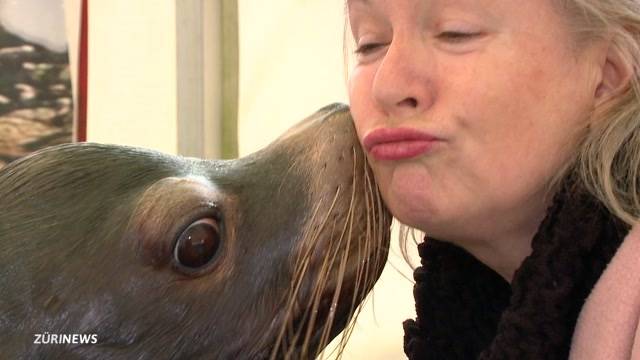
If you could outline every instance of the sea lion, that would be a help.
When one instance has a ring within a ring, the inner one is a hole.
[[[384,206],[357,139],[347,106],[334,105],[323,108],[285,133],[267,148],[237,160],[215,161],[178,157],[131,147],[85,143],[56,146],[11,163],[0,174],[0,353],[9,358],[120,359],[312,359],[346,326],[381,273],[387,256],[391,216]]]

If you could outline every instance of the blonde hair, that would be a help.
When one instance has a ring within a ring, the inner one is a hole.
[[[575,168],[588,190],[604,204],[613,215],[630,225],[637,223],[640,217],[640,90],[640,75],[638,71],[640,63],[640,1],[634,0],[557,0],[567,15],[572,30],[578,43],[604,39],[610,39],[613,48],[633,71],[628,86],[619,94],[597,108],[593,111],[588,130],[576,151]]]

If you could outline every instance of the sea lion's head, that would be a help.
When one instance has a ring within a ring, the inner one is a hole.
[[[113,145],[71,144],[47,149],[13,163],[0,172],[0,315],[0,353],[25,357],[78,355],[88,358],[183,358],[196,359],[311,358],[345,327],[381,272],[387,256],[390,220],[359,145],[347,107],[336,105],[321,109],[261,151],[237,160],[215,161],[176,157],[141,149]],[[52,339],[65,334],[96,334],[96,344],[81,344]],[[37,334],[49,335],[49,344],[33,344]]]

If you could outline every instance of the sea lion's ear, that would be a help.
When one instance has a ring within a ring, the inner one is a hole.
[[[171,264],[172,269],[190,276],[196,276],[208,271],[226,247],[226,238],[223,209],[225,203],[223,195],[213,185],[204,179],[169,177],[158,181],[146,189],[139,199],[136,207],[131,216],[127,230],[128,245],[133,246],[142,263],[159,269]]]

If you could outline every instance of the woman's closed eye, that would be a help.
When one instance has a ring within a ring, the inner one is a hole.
[[[436,39],[446,44],[454,45],[459,44],[461,45],[481,37],[487,33],[476,31],[442,31],[436,35]],[[354,52],[358,56],[362,59],[370,59],[371,55],[375,54],[380,50],[385,48],[391,44],[387,42],[373,41],[364,41],[360,44],[358,44]]]
[[[471,40],[478,37],[483,34],[480,32],[471,32],[449,31],[445,31],[438,34],[437,37],[439,39],[451,43],[458,43]]]
[[[355,51],[354,50],[355,54],[360,55],[366,55],[372,53],[382,47],[386,46],[388,44],[382,43],[363,43],[365,44],[358,45]]]

